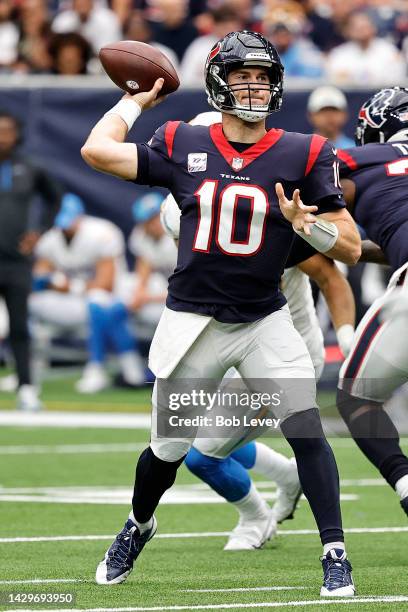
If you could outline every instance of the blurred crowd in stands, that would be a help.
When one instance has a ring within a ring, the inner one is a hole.
[[[48,0],[0,0],[0,73],[80,75],[102,73],[97,51],[105,44],[122,39],[137,40],[158,46],[168,56],[178,70],[184,86],[201,87],[203,83],[203,67],[209,50],[215,41],[231,31],[245,28],[263,32],[277,48],[281,55],[287,78],[325,79],[338,84],[363,85],[396,84],[408,76],[408,0]]]

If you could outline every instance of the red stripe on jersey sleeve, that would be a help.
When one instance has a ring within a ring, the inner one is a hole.
[[[337,152],[337,154],[338,158],[342,161],[352,170],[356,170],[358,167],[358,165],[355,159],[348,153],[340,149]]]
[[[313,133],[310,144],[309,153],[308,159],[305,172],[306,177],[311,171],[323,147],[327,140],[327,139]]]
[[[170,158],[172,157],[173,147],[174,140],[176,131],[180,124],[180,121],[167,121],[165,128],[165,141],[167,149],[168,157]]]

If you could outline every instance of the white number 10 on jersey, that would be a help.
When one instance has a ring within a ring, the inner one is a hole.
[[[205,180],[195,192],[198,202],[199,211],[197,228],[193,246],[193,250],[203,252],[209,252],[213,233],[214,231],[216,243],[220,250],[226,254],[231,255],[250,256],[258,252],[262,245],[265,231],[266,220],[269,209],[269,204],[267,196],[263,189],[255,185],[231,184],[224,188],[219,197],[218,219],[214,219],[215,215],[214,204],[219,180]],[[250,203],[250,212],[245,240],[234,240],[237,217],[237,208],[240,199],[248,199]]]

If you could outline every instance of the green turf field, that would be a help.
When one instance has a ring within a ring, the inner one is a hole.
[[[122,389],[107,389],[100,393],[86,395],[76,392],[74,385],[80,376],[80,370],[75,374],[69,373],[65,376],[51,377],[43,381],[41,398],[47,408],[51,410],[88,411],[99,411],[145,412],[150,410],[150,403],[151,387],[137,391]],[[0,409],[13,409],[15,405],[15,397],[13,393],[0,392]],[[3,377],[8,371],[1,368],[0,373]]]
[[[114,535],[121,527],[127,515],[136,458],[149,434],[142,430],[72,429],[16,427],[4,427],[0,432],[0,502],[1,506],[0,537],[0,598],[2,610],[16,608],[5,601],[9,593],[73,593],[76,599],[68,608],[90,609],[168,610],[223,609],[229,610],[283,608],[284,602],[306,602],[295,608],[302,610],[344,610],[345,605],[337,602],[318,604],[321,573],[319,559],[320,547],[317,535],[301,530],[314,530],[314,522],[305,501],[301,501],[295,520],[284,523],[279,536],[262,550],[248,553],[222,552],[226,537],[222,534],[235,526],[235,510],[222,503],[210,503],[207,490],[182,467],[169,502],[158,509],[159,532],[140,557],[137,568],[125,584],[114,587],[97,587],[93,581],[95,567]],[[359,610],[408,610],[408,529],[406,519],[393,492],[384,485],[350,440],[339,439],[333,443],[341,471],[345,528],[360,531],[349,534],[347,540],[360,600],[346,605]],[[45,605],[24,603],[19,608],[36,610],[47,609]],[[260,482],[263,493],[272,495],[274,490],[270,483]],[[286,443],[279,439],[273,445],[286,452]],[[54,608],[63,609],[67,604],[53,604]],[[23,582],[34,580],[71,582]],[[369,532],[373,528],[384,528],[379,532]],[[57,539],[72,535],[70,540]]]

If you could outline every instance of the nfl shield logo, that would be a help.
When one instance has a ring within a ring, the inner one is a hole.
[[[242,158],[238,158],[234,157],[232,160],[232,168],[236,171],[241,170],[243,166],[244,161]]]

